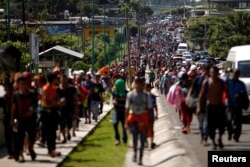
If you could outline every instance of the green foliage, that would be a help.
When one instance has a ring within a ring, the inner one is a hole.
[[[83,1],[79,1],[77,7],[80,12],[83,16],[87,16],[88,17],[92,16],[92,3],[86,3]],[[94,15],[96,15],[100,14],[98,7],[95,3],[94,5]]]
[[[232,7],[231,9],[228,5],[218,4],[217,3],[216,9],[219,11],[232,11]]]
[[[136,35],[138,32],[138,25],[134,24],[136,23],[130,22],[129,23],[129,32],[131,36],[136,36]],[[124,30],[124,34],[126,34],[126,25],[123,26]]]
[[[91,67],[89,64],[86,64],[82,61],[81,60],[74,62],[74,63],[71,68],[73,73],[73,71],[83,70],[86,71]]]
[[[207,17],[197,18],[195,19],[191,18],[188,23],[188,27],[185,32],[185,36],[190,42],[197,43],[201,45],[206,41],[206,43],[209,47],[209,49],[213,55],[222,57],[227,55],[229,49],[234,46],[242,45],[250,43],[250,17],[249,13],[245,12],[233,12],[224,17],[211,16]]]
[[[144,9],[145,13],[150,16],[153,15],[154,11],[151,7],[147,6],[145,6]]]

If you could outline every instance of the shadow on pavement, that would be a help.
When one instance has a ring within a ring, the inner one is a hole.
[[[177,154],[169,157],[159,162],[148,166],[149,165],[145,165],[145,167],[154,167],[159,165],[174,158],[177,157],[185,155],[185,153],[180,153],[182,154]]]

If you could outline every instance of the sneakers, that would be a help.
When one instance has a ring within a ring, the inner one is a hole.
[[[51,157],[53,158],[61,156],[61,153],[60,152],[52,151],[50,154]]]
[[[151,143],[151,149],[153,149],[157,146],[156,145],[155,143]]]
[[[117,139],[115,143],[116,147],[118,145],[120,145],[120,141],[118,140]]]
[[[71,139],[71,137],[70,132],[67,137],[68,141],[72,140]]]
[[[136,162],[137,160],[137,156],[135,152],[132,159],[133,162]]]
[[[22,155],[20,155],[17,162],[22,163],[26,162],[25,161],[24,156]]]
[[[142,159],[139,159],[138,165],[140,166],[144,165],[142,163]]]
[[[32,161],[35,161],[37,155],[36,154],[34,150],[30,150],[30,154]]]

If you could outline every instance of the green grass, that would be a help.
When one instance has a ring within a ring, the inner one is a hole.
[[[112,117],[112,112],[110,112],[108,116],[102,120],[102,121],[92,133],[76,147],[76,148],[66,159],[59,167],[120,167],[124,166],[126,151],[127,153],[127,146],[123,144],[116,146],[114,144],[115,140],[114,137],[114,133],[113,126],[110,120]],[[120,130],[121,132],[121,127]]]

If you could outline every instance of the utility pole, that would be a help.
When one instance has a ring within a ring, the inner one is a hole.
[[[95,45],[94,47],[94,0],[92,0],[92,69],[94,72],[94,53],[95,55],[94,49]]]
[[[24,32],[23,32],[25,43],[26,41],[26,45],[27,45],[26,34],[26,22],[25,9],[25,5],[24,0],[22,0],[22,12],[23,18],[22,22],[23,20]]]
[[[130,62],[131,64],[130,51],[130,35],[129,31],[128,16],[128,3],[127,6],[125,8],[126,26],[126,30],[127,40],[127,49],[128,65],[128,84],[130,87],[131,83],[131,66]]]
[[[7,32],[8,42],[10,39],[10,0],[8,0],[7,3]]]

